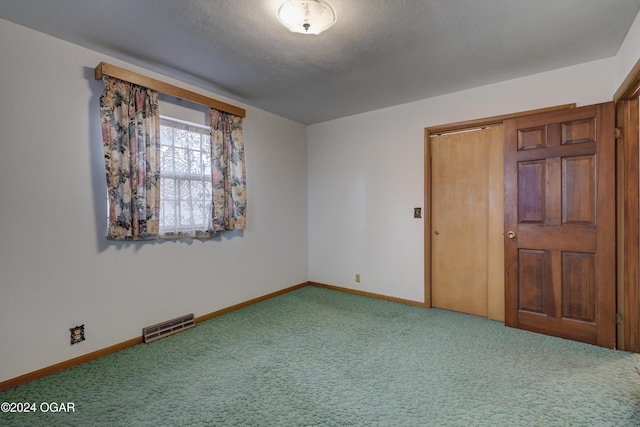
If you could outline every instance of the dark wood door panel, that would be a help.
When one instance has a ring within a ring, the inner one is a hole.
[[[518,227],[517,239],[519,248],[543,248],[553,250],[569,251],[578,252],[582,251],[595,253],[597,245],[597,232],[596,227],[580,227],[573,224],[569,224],[556,226],[537,226],[533,224],[520,224]]]
[[[578,156],[591,154],[595,152],[595,143],[589,142],[578,144],[570,147],[568,146],[553,146],[546,148],[534,149],[527,151],[521,151],[517,153],[517,159],[520,161],[531,161],[552,158],[556,158],[560,156]]]
[[[546,194],[546,177],[547,173],[546,169],[547,163],[545,160],[536,160],[532,161],[524,161],[518,162],[518,187],[523,190],[518,192],[518,223],[537,223],[541,224],[546,223],[546,203],[547,199]]]
[[[596,141],[596,117],[591,117],[584,119],[565,122],[561,123],[561,145],[575,144],[579,144]]]
[[[594,323],[590,323],[581,322],[570,319],[561,319],[553,318],[543,315],[527,312],[518,312],[519,322],[518,328],[531,331],[587,343],[596,345],[600,345],[597,340],[598,326]]]
[[[595,168],[596,162],[594,153],[590,155],[567,157],[562,157],[562,224],[571,223],[585,225],[595,225],[596,215],[595,209],[596,205],[596,172]]]
[[[562,301],[563,303],[562,318],[568,319],[572,319],[585,322],[595,322],[595,254],[591,253],[567,252],[562,252]]]
[[[522,126],[518,129],[517,138],[517,151],[525,151],[540,148],[548,148],[548,140],[560,140],[560,145],[579,144],[592,142],[596,142],[596,126],[597,118],[593,116],[582,119],[571,119],[568,115],[565,118],[558,116],[555,122],[532,126],[527,126],[531,123],[525,120],[521,120]]]
[[[550,275],[550,255],[549,251],[543,250],[520,249],[518,254],[519,270],[518,310],[548,315],[550,311],[550,304],[554,302],[549,300],[549,293],[552,281]]]

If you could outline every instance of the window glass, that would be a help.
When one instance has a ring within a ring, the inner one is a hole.
[[[161,143],[160,194],[160,234],[176,234],[188,236],[193,236],[196,231],[210,230],[212,218],[211,150],[209,128],[199,125],[188,123],[165,117],[161,117],[160,126]]]

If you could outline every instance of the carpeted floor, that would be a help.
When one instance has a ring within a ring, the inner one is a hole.
[[[635,369],[640,366],[640,355],[620,352],[504,327],[503,324],[478,317],[436,309],[429,310],[309,286],[206,322],[189,330],[147,345],[143,344],[0,394],[0,402],[36,402],[37,413],[0,413],[0,425],[49,426],[476,426],[640,426],[640,378]],[[74,402],[74,413],[43,413],[39,407],[42,402]]]

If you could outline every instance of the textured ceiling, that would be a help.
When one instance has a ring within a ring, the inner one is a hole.
[[[170,76],[305,124],[315,123],[615,55],[640,8],[640,0],[330,0],[338,15],[338,23],[318,37],[289,33],[278,21],[276,13],[281,0],[3,0],[0,4],[0,17]]]

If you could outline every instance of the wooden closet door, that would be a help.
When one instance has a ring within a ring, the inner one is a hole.
[[[502,320],[504,319],[504,286],[502,229],[503,225],[503,183],[502,178],[503,126],[497,125],[489,128],[446,134],[431,138],[431,288],[432,306]]]

